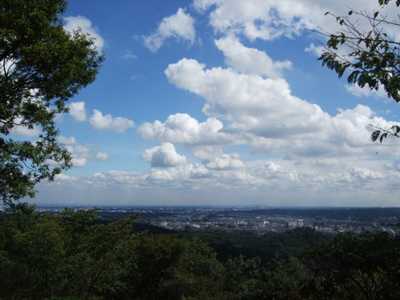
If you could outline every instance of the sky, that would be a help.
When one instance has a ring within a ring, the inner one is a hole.
[[[382,143],[371,143],[370,136],[374,125],[387,128],[399,121],[400,105],[387,98],[382,91],[374,92],[347,84],[346,78],[338,79],[336,73],[322,66],[318,59],[324,37],[313,32],[322,28],[331,33],[338,29],[334,17],[324,14],[328,11],[337,15],[345,15],[349,8],[371,12],[378,8],[377,1],[347,0],[245,0],[71,0],[63,19],[67,32],[80,28],[94,37],[97,49],[104,52],[106,59],[95,81],[68,102],[70,113],[57,116],[57,125],[60,129],[59,142],[64,143],[73,156],[74,167],[62,173],[52,182],[43,181],[38,185],[36,198],[28,201],[39,204],[86,205],[134,205],[323,206],[399,206],[400,140],[390,137]],[[384,13],[396,20],[397,9],[391,4]],[[22,130],[14,134],[27,137],[35,132]]]

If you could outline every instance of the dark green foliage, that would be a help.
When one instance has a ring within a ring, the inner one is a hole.
[[[308,253],[306,263],[313,277],[305,291],[313,299],[366,299],[370,300],[375,299],[389,300],[400,299],[400,284],[398,280],[400,267],[400,241],[397,236],[391,236],[385,233],[375,234],[367,233],[358,236],[347,234],[340,235],[335,238],[333,242],[316,248]]]
[[[7,299],[172,299],[221,299],[223,272],[223,266],[216,260],[215,255],[210,248],[198,241],[189,242],[170,235],[149,236],[144,234],[133,234],[133,224],[136,218],[132,216],[107,224],[97,223],[93,210],[86,211],[66,209],[59,214],[51,213],[36,215],[32,207],[22,204],[15,205],[11,213],[3,214],[0,226],[0,299]]]
[[[268,299],[282,300],[301,299],[299,296],[300,290],[303,285],[308,279],[308,275],[307,270],[298,259],[292,258],[285,260],[276,258],[265,266],[262,265],[261,260],[257,258],[246,260],[242,256],[229,259],[225,264],[225,280],[224,285],[228,299],[243,300],[270,300]]]
[[[381,5],[385,5],[389,3],[389,2],[393,0],[379,0],[379,4]],[[400,6],[400,0],[396,0],[396,2],[395,2],[397,6]]]
[[[65,148],[56,141],[58,134],[54,119],[56,114],[67,112],[66,101],[93,81],[104,58],[93,46],[93,39],[79,31],[71,35],[63,29],[61,16],[66,8],[66,0],[2,0],[0,10],[0,199],[8,205],[26,196],[33,197],[35,193],[34,187],[36,183],[45,178],[51,180],[64,169],[71,167],[71,157]],[[36,138],[34,143],[30,141],[20,141],[7,137],[19,128],[32,129],[36,127],[41,133]]]
[[[328,237],[310,228],[298,228],[281,233],[269,234],[262,237],[258,237],[253,235],[242,235],[223,233],[208,233],[190,232],[181,234],[181,236],[188,238],[198,237],[209,245],[217,254],[219,260],[224,262],[230,257],[235,257],[242,256],[249,259],[259,257],[265,263],[270,261],[278,254],[282,257],[287,258],[291,256],[300,257],[304,248],[330,241]]]
[[[95,217],[91,211],[80,211],[74,212],[67,210],[60,214],[49,213],[42,216],[36,215],[31,207],[24,205],[17,205],[12,213],[5,216],[0,226],[0,283],[1,297],[13,299],[19,298],[42,299],[53,297],[76,299],[111,299],[115,293],[125,288],[125,284],[120,279],[125,276],[126,266],[129,262],[130,252],[129,246],[133,245],[136,237],[131,234],[132,227],[135,217],[133,216],[117,221],[106,226],[101,224],[90,226]]]
[[[289,255],[295,248],[321,241],[312,230],[303,228],[272,236],[277,249],[291,245],[289,253],[282,250],[266,262],[259,257],[249,258],[242,256],[230,257],[223,263],[218,261],[214,251],[198,239],[182,239],[175,235],[150,235],[146,233],[134,233],[133,228],[136,216],[130,216],[113,222],[103,223],[98,221],[94,210],[87,211],[66,209],[60,213],[36,214],[33,207],[24,204],[16,204],[9,213],[0,213],[0,299],[120,299],[149,300],[153,299],[178,300],[189,299],[196,300],[291,300],[300,299],[315,300],[319,299],[334,300],[351,299],[382,300],[400,299],[400,285],[398,281],[400,266],[400,241],[396,235],[366,233],[358,236],[348,234],[340,235],[330,242],[316,246],[306,252],[305,257],[297,258]],[[222,241],[228,236],[214,235]],[[272,247],[265,244],[260,244],[256,247]]]
[[[137,270],[133,274],[131,286],[134,299],[219,299],[222,288],[223,268],[221,264],[216,260],[215,255],[209,247],[197,240],[191,242],[172,236],[158,235],[156,236],[145,236],[140,240],[135,248],[135,263]]]

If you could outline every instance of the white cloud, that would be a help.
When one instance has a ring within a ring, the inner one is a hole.
[[[221,170],[228,170],[242,168],[244,167],[244,163],[239,159],[240,155],[235,153],[231,154],[227,154],[223,153],[221,149],[217,150],[218,151],[213,151],[197,150],[194,155],[201,160],[203,165],[208,169]]]
[[[74,138],[72,138],[66,140],[71,142],[74,141],[74,143],[69,143],[66,147],[67,150],[71,153],[72,157],[72,162],[74,167],[85,167],[87,164],[88,159],[91,159],[104,161],[109,159],[109,157],[107,153],[101,152],[95,154],[91,148],[94,146],[87,146],[79,144],[78,145],[76,141]]]
[[[226,59],[226,63],[238,71],[243,73],[263,75],[271,77],[281,77],[283,69],[291,68],[292,65],[290,61],[273,61],[265,52],[252,48],[248,48],[241,44],[238,39],[231,36],[215,40],[216,47],[223,52]]]
[[[123,55],[122,58],[125,59],[137,59],[138,57],[129,50],[125,50]]]
[[[73,152],[78,153],[82,155],[83,155],[87,156],[90,152],[90,148],[87,147],[82,145],[78,145],[73,148],[74,149]]]
[[[178,87],[199,95],[206,101],[202,111],[213,118],[223,119],[227,123],[223,131],[229,141],[236,144],[247,144],[256,152],[283,152],[300,156],[317,156],[361,154],[367,153],[372,146],[369,137],[372,131],[370,124],[386,127],[390,127],[388,122],[374,116],[372,110],[368,106],[359,105],[353,109],[341,111],[335,116],[331,116],[323,111],[318,105],[309,103],[291,94],[289,85],[283,78],[263,78],[257,75],[241,74],[234,70],[218,68],[206,69],[204,65],[195,60],[183,59],[176,63],[169,65],[165,72],[170,82]],[[167,126],[160,123],[154,123],[152,128],[164,133]],[[163,141],[167,141],[172,136],[163,135]],[[397,153],[400,152],[388,144],[388,148]],[[174,137],[175,142],[183,141]],[[148,137],[152,134],[146,135],[142,137]]]
[[[318,57],[319,57],[326,51],[325,47],[321,45],[317,46],[313,43],[310,43],[309,47],[305,48],[305,52],[309,52],[314,54]]]
[[[153,52],[157,52],[159,48],[163,45],[164,41],[169,38],[172,37],[179,40],[182,39],[188,41],[193,44],[195,38],[194,19],[181,8],[179,8],[176,14],[164,18],[160,24],[156,32],[144,38],[145,46]]]
[[[203,111],[208,115],[222,118],[231,122],[231,129],[243,132],[250,132],[261,136],[274,137],[285,132],[292,135],[315,130],[316,127],[326,123],[329,119],[317,105],[311,104],[291,95],[288,83],[283,79],[265,79],[256,75],[240,74],[231,69],[214,68],[205,70],[205,65],[194,60],[182,59],[178,63],[169,65],[165,72],[169,80],[177,86],[202,96],[206,102]]]
[[[96,154],[95,154],[94,158],[98,160],[109,160],[109,157],[107,153],[100,152]]]
[[[87,117],[87,114],[85,106],[85,102],[74,102],[69,105],[69,114],[74,117],[76,121],[81,122],[86,121]]]
[[[315,5],[305,5],[305,3],[310,1],[296,1],[252,0],[243,1],[241,0],[216,0],[212,1],[208,0],[195,0],[194,7],[200,11],[204,11],[210,7],[214,6],[210,14],[210,25],[218,32],[224,34],[233,34],[237,35],[242,34],[250,40],[260,39],[267,40],[273,40],[282,36],[292,37],[299,34],[301,29],[314,27],[311,16],[323,15],[320,6],[316,1],[311,1]]]
[[[384,165],[385,169],[389,170],[393,170],[399,172],[400,174],[400,158],[398,158],[391,162],[387,163]]]
[[[365,168],[355,167],[348,171],[351,175],[352,176],[362,180],[374,180],[379,179],[383,180],[387,177],[386,176],[384,173],[376,171],[372,171],[372,170]]]
[[[169,116],[165,123],[161,123],[159,120],[152,123],[144,123],[138,128],[138,132],[145,138],[155,140],[159,142],[164,142],[181,143],[194,146],[199,145],[205,146],[206,145],[217,145],[231,143],[233,139],[227,134],[222,132],[223,126],[222,122],[214,118],[208,118],[205,122],[201,123],[187,114],[178,113],[174,115]]]
[[[33,137],[37,137],[42,133],[40,129],[35,125],[33,125],[33,128],[28,128],[27,126],[21,125],[20,125],[23,120],[19,117],[18,117],[14,119],[14,124],[16,124],[11,131],[10,134],[20,136]]]
[[[89,193],[96,199],[96,203],[108,203],[110,197],[115,197],[120,204],[141,204],[145,195],[147,204],[154,203],[162,204],[175,203],[183,204],[222,205],[227,203],[227,196],[230,204],[238,204],[242,205],[260,203],[275,205],[327,205],[331,206],[390,205],[398,205],[398,195],[392,192],[391,187],[396,186],[400,176],[399,172],[389,170],[381,171],[376,168],[377,164],[370,161],[371,168],[355,166],[351,168],[338,168],[334,171],[324,172],[326,168],[320,170],[307,168],[303,165],[295,166],[286,161],[272,160],[248,162],[239,168],[207,168],[202,164],[194,165],[188,164],[160,169],[152,169],[143,173],[136,173],[124,172],[115,170],[77,178],[68,176],[57,177],[51,188],[40,189],[42,197],[50,196],[56,192],[61,202],[76,199],[76,193],[82,194]],[[46,181],[39,186],[50,186]],[[231,158],[236,157],[232,153]]]
[[[87,163],[87,158],[85,157],[73,157],[72,159],[72,163],[74,167],[85,167]]]
[[[75,137],[66,138],[65,136],[59,136],[57,140],[59,140],[57,141],[63,144],[70,145],[77,144],[77,142],[75,138]]]
[[[312,160],[311,162],[314,166],[321,167],[343,167],[343,164],[339,159],[335,158],[321,158],[323,159]]]
[[[92,127],[93,128],[97,130],[110,129],[120,133],[123,132],[129,128],[135,127],[135,123],[131,120],[121,117],[115,117],[115,118],[110,115],[103,115],[99,110],[95,109],[94,108],[93,113],[93,114],[90,119],[90,123]]]
[[[72,32],[80,29],[85,33],[87,33],[96,40],[94,40],[94,45],[96,49],[101,51],[103,49],[105,42],[104,40],[99,33],[99,31],[97,27],[93,26],[91,21],[85,17],[83,16],[78,16],[74,17],[70,16],[71,17],[66,17],[64,18],[65,22],[64,29],[69,32]]]
[[[57,174],[55,178],[55,180],[59,185],[62,182],[74,182],[78,180],[74,177],[60,173],[62,174]]]
[[[339,16],[346,16],[350,8],[356,9],[359,8],[368,12],[376,11],[381,9],[377,1],[349,0],[344,3],[340,1],[303,0],[293,1],[258,0],[193,0],[193,6],[198,12],[203,13],[207,12],[209,16],[209,23],[214,29],[216,33],[226,36],[233,35],[239,37],[244,37],[251,41],[258,39],[270,41],[283,37],[293,38],[299,35],[306,29],[317,30],[323,30],[328,33],[338,32],[341,26],[339,25],[334,16],[325,16],[325,12],[330,12]],[[392,2],[383,8],[383,14],[387,20],[397,20],[397,11]],[[394,40],[399,40],[400,36],[397,26],[385,25],[384,32],[388,33]],[[363,31],[368,32],[370,28],[369,20],[361,18],[354,17],[361,32]],[[305,51],[315,52],[319,56],[324,48],[311,44]],[[342,47],[338,50],[345,54],[347,50]],[[322,42],[327,38],[321,35],[318,37]]]
[[[368,97],[372,96],[382,98],[386,98],[388,97],[383,87],[377,90],[373,89],[372,91],[368,86],[364,86],[362,89],[359,85],[355,84],[356,85],[346,85],[346,90],[355,96],[360,97]]]
[[[169,143],[164,143],[160,146],[145,150],[142,154],[142,157],[145,161],[150,162],[152,167],[160,167],[165,168],[172,167],[176,167],[188,164],[186,157],[177,153],[175,148],[173,144]]]

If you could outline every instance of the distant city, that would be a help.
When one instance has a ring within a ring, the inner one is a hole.
[[[270,233],[277,233],[300,227],[310,227],[317,231],[331,235],[347,232],[359,234],[365,231],[376,232],[387,232],[393,234],[399,233],[400,213],[400,208],[283,208],[233,207],[101,207],[97,213],[104,221],[114,221],[130,214],[139,214],[138,223],[143,223],[173,231],[192,231],[215,232],[224,232],[240,234],[251,234],[260,236]],[[52,206],[38,206],[36,210],[40,212],[61,211],[64,207]],[[72,207],[76,209],[88,209],[88,207]]]

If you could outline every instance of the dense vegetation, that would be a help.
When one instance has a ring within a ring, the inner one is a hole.
[[[33,207],[24,204],[14,206],[13,211],[1,214],[0,229],[0,299],[311,299],[399,299],[400,289],[397,279],[400,264],[399,239],[386,234],[340,235],[329,241],[310,229],[305,228],[263,237],[256,237],[216,234],[181,237],[175,234],[152,234],[134,231],[136,215],[112,222],[99,222],[93,210],[86,211],[66,209],[60,213],[36,214]]]
[[[186,232],[179,235],[189,239],[198,238],[207,244],[216,252],[218,260],[225,262],[228,258],[242,256],[246,258],[260,258],[263,263],[271,261],[278,253],[279,257],[287,259],[292,256],[299,258],[303,255],[303,250],[311,246],[321,244],[330,240],[328,237],[310,228],[298,228],[281,233],[273,233],[260,237],[252,235],[243,235],[226,233],[208,232]]]

